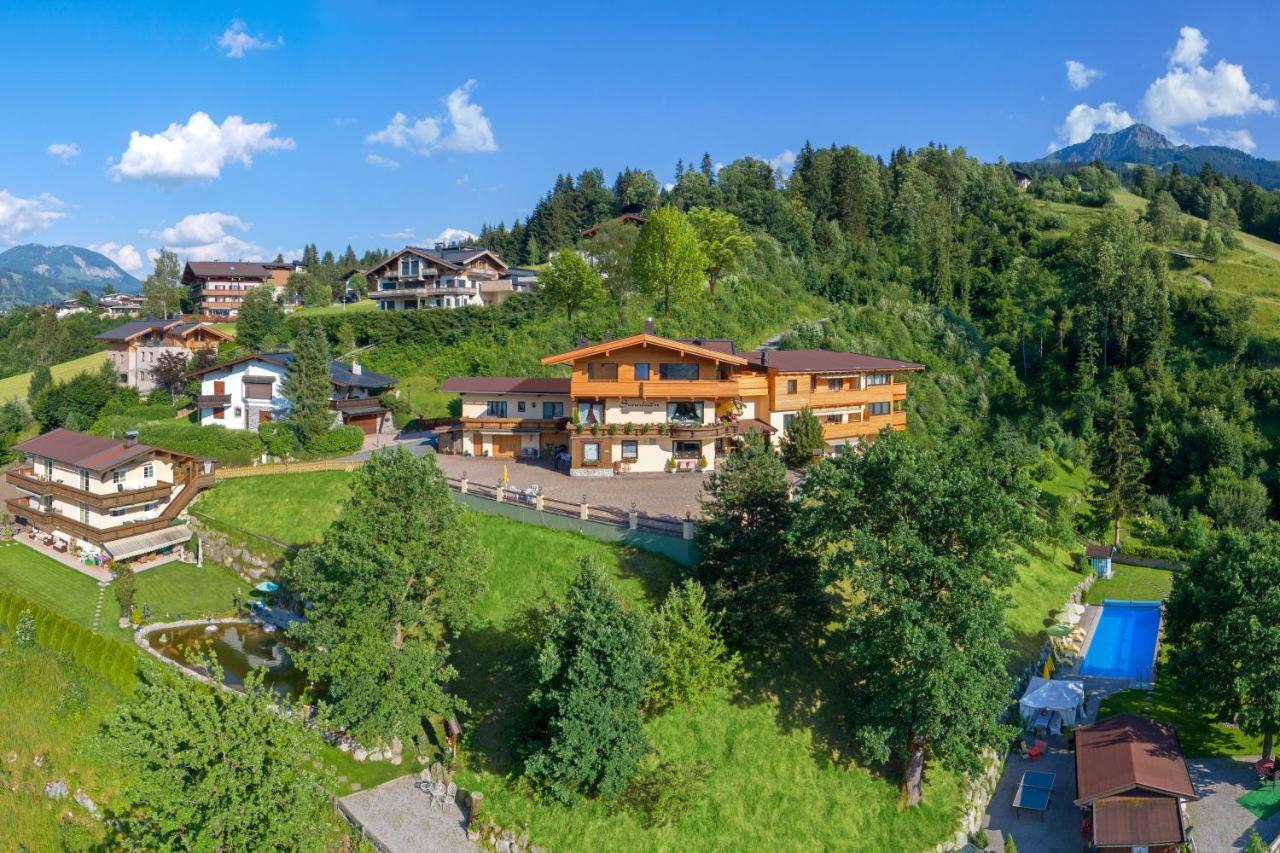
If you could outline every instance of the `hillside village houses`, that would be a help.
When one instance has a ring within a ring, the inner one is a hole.
[[[164,353],[177,352],[193,357],[204,352],[216,354],[219,343],[231,339],[231,336],[206,323],[177,320],[134,320],[94,337],[106,343],[108,359],[114,368],[121,383],[138,389],[143,395],[156,387],[151,371]]]
[[[213,485],[214,462],[138,443],[134,434],[129,434],[123,442],[59,428],[14,446],[24,461],[6,471],[6,482],[20,491],[19,496],[6,500],[7,508],[20,522],[32,525],[58,550],[79,550],[92,557],[121,560],[179,546],[191,538],[191,530],[179,521],[182,513],[198,491]]]
[[[407,246],[378,265],[364,272],[370,298],[376,302],[378,310],[389,311],[429,308],[451,308],[498,304],[514,293],[529,291],[537,282],[536,272],[525,269],[511,270],[497,254],[487,249],[467,246],[451,247],[438,245],[432,249]]]
[[[450,377],[441,389],[462,395],[462,416],[443,438],[442,450],[481,456],[532,457],[567,449],[570,471],[574,476],[610,476],[614,474],[714,467],[749,432],[764,433],[776,444],[801,408],[809,407],[822,423],[826,443],[832,451],[870,439],[885,428],[904,430],[908,375],[924,369],[920,364],[859,354],[816,350],[738,352],[730,340],[678,340],[656,336],[650,326],[644,333],[588,345],[542,359],[544,365],[569,365],[572,374],[568,378]]]
[[[238,315],[239,307],[248,291],[260,286],[272,286],[277,299],[283,296],[290,276],[296,272],[303,272],[306,268],[298,262],[275,263],[206,261],[190,261],[185,265],[181,281],[189,290],[194,313],[200,320],[233,321]]]
[[[255,354],[192,372],[190,376],[201,379],[201,391],[196,399],[200,425],[221,426],[231,429],[257,430],[261,423],[287,418],[292,405],[284,395],[284,386],[293,356],[288,351]],[[389,411],[379,400],[380,395],[393,390],[398,380],[394,377],[366,370],[357,361],[350,366],[334,359],[330,364],[332,391],[330,402],[335,424],[358,427],[367,434],[385,433],[395,429]]]

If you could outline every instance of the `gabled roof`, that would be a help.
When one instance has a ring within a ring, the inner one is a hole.
[[[412,246],[407,246],[401,250],[393,254],[381,263],[370,268],[364,274],[373,274],[396,261],[405,254],[413,254],[439,266],[452,270],[461,270],[481,256],[487,255],[503,269],[507,269],[506,263],[494,252],[486,248],[470,247],[462,247],[434,250]]]
[[[1076,729],[1077,805],[1085,805],[1099,799],[1121,795],[1132,795],[1135,789],[1177,798],[1198,799],[1185,763],[1177,733],[1173,726],[1136,715],[1120,714]]]
[[[642,226],[647,222],[647,217],[636,213],[629,212],[625,212],[609,220],[599,223],[588,228],[581,232],[581,236],[585,238],[591,238],[608,222],[618,222]]]
[[[363,369],[357,374],[352,367],[338,360],[331,360],[330,365],[330,380],[334,385],[370,388],[382,388],[394,386],[399,380],[395,377]],[[293,354],[287,351],[260,353],[245,356],[188,373],[187,377],[198,377],[208,373],[231,368],[248,362],[257,361],[272,365],[287,371],[293,360]]]
[[[455,393],[516,393],[539,394],[570,394],[570,378],[511,377],[449,377],[440,387],[443,391]]]
[[[186,264],[184,271],[183,279],[196,278],[226,277],[267,279],[272,277],[270,271],[260,263],[252,262],[191,261]]]
[[[661,337],[646,333],[640,333],[630,336],[581,347],[567,352],[543,358],[540,362],[545,365],[570,363],[579,359],[599,355],[606,355],[611,352],[633,346],[652,347],[676,352],[682,355],[691,355],[722,363],[746,366],[747,360],[737,355],[683,341]]]
[[[95,336],[95,339],[106,341],[126,341],[151,333],[184,338],[200,329],[225,340],[230,340],[231,336],[205,323],[176,320],[139,320],[131,321]]]
[[[1093,840],[1095,845],[1102,847],[1122,847],[1172,845],[1179,844],[1185,840],[1177,798],[1149,795],[1111,797],[1095,802],[1093,808]]]
[[[16,445],[15,450],[44,457],[67,465],[94,471],[101,471],[116,467],[126,462],[155,452],[156,448],[142,444],[127,445],[113,439],[78,432],[62,428],[58,428]],[[174,453],[175,457],[187,455]]]
[[[749,352],[746,357],[751,364],[772,369],[782,373],[820,373],[898,371],[921,371],[925,368],[922,364],[863,354],[819,349],[798,349],[794,350],[774,350]]]
[[[1113,555],[1113,547],[1109,545],[1103,545],[1091,543],[1086,546],[1085,553],[1087,558],[1111,558]]]

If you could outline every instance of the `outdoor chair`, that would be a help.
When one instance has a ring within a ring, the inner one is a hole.
[[[1045,740],[1037,739],[1032,747],[1027,754],[1030,761],[1042,757],[1046,754],[1048,745]]]

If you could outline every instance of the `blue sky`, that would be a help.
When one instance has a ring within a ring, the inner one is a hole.
[[[785,163],[804,142],[851,144],[876,155],[937,140],[984,158],[1034,159],[1055,145],[1142,119],[1191,144],[1221,141],[1280,159],[1278,116],[1280,4],[1167,4],[1131,9],[1116,3],[714,4],[554,4],[284,3],[80,4],[11,0],[0,7],[6,74],[0,131],[0,247],[30,241],[99,246],[137,274],[149,270],[148,254],[167,244],[188,257],[250,258],[296,251],[307,241],[335,250],[429,242],[442,232],[524,217],[560,173],[599,165],[610,179],[623,166],[647,168],[669,181],[677,157],[697,161],[704,150],[723,163],[748,154]]]

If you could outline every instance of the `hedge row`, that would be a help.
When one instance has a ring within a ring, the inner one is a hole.
[[[124,416],[114,416],[99,419],[91,429],[95,434],[121,436],[127,429],[138,429],[140,442],[165,449],[211,459],[222,465],[234,466],[251,464],[263,451],[263,443],[257,433],[249,430],[233,430],[218,426],[205,426],[183,421],[141,421]]]
[[[1175,563],[1183,561],[1183,555],[1176,548],[1134,542],[1126,544],[1120,549],[1121,554],[1142,558],[1162,560]]]
[[[36,642],[52,650],[69,652],[79,665],[106,678],[123,691],[130,691],[137,680],[135,651],[130,647],[95,634],[90,630],[47,609],[5,591],[0,591],[0,622],[8,626],[11,632],[15,629],[20,615],[25,610],[32,610],[36,621]]]

